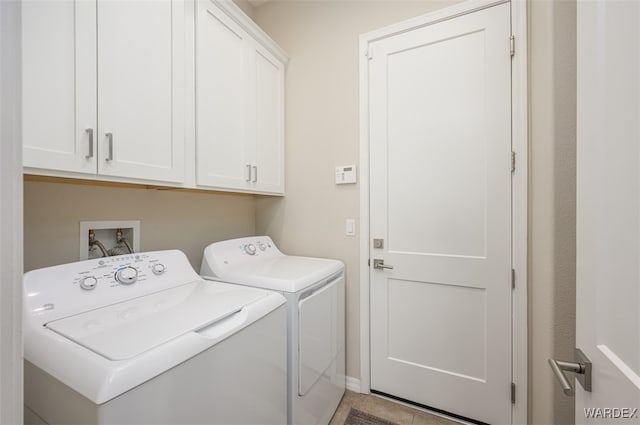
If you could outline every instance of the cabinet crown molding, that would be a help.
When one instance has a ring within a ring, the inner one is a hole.
[[[208,0],[219,8],[244,30],[246,31],[281,62],[286,65],[289,61],[289,57],[283,49],[279,47],[277,43],[248,16],[231,0]]]

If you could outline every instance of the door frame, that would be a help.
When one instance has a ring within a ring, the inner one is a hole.
[[[512,58],[512,88],[511,93],[512,115],[512,148],[515,153],[515,171],[512,176],[512,266],[515,271],[515,287],[512,292],[512,380],[515,385],[515,402],[512,406],[512,423],[527,423],[528,381],[528,324],[527,301],[527,243],[528,185],[528,119],[527,32],[527,0],[511,0],[511,30],[514,37],[515,54]],[[369,44],[380,39],[447,20],[482,9],[508,2],[509,0],[470,0],[364,34],[359,37],[359,51],[360,169],[360,274],[360,377],[359,388],[361,393],[370,393],[370,268],[368,264],[370,252],[370,216],[369,125],[368,58]],[[349,387],[358,388],[358,383],[351,381]]]
[[[0,325],[0,423],[23,423],[22,314],[23,240],[23,187],[22,164],[21,101],[21,2],[16,0],[0,1],[0,179],[0,283],[0,311],[2,311],[2,321]]]

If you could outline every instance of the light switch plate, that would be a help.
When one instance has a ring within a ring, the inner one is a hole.
[[[346,229],[345,227],[345,232],[346,236],[354,236],[356,235],[355,224],[355,219],[346,219],[345,223]]]

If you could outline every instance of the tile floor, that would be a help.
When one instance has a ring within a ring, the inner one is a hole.
[[[346,418],[349,412],[352,407],[364,412],[371,414],[400,425],[457,425],[460,423],[437,416],[373,395],[361,394],[350,391],[346,391],[344,396],[329,425],[343,425]]]

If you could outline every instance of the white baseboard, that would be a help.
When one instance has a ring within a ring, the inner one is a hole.
[[[361,384],[359,379],[350,376],[346,376],[346,389],[354,392],[361,393],[362,393],[361,388]]]

